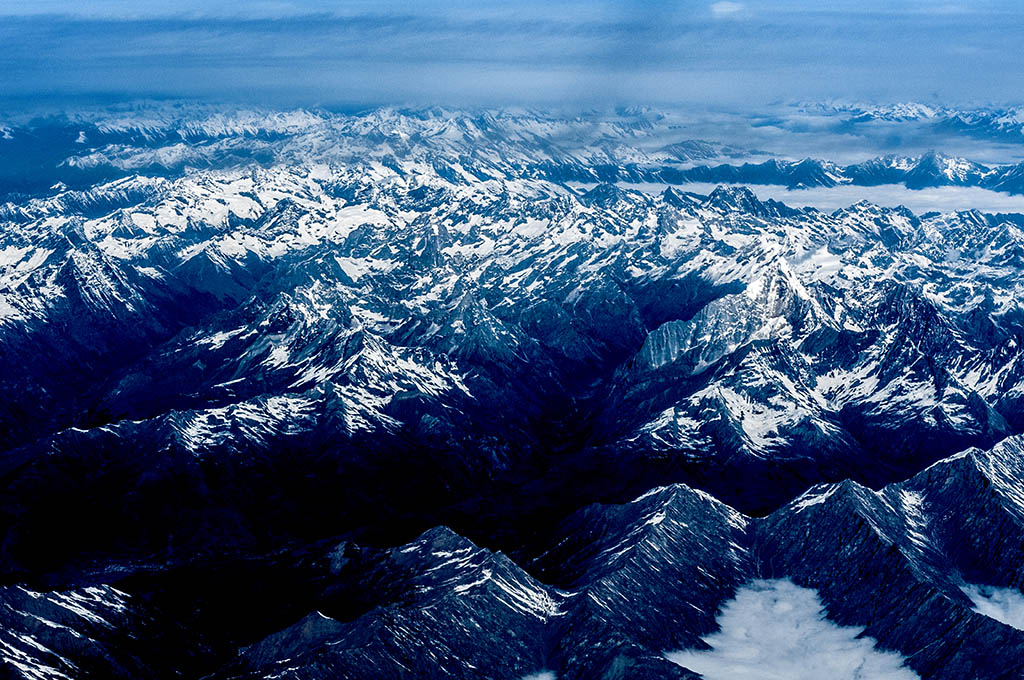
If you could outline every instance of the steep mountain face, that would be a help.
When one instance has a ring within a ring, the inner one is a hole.
[[[706,646],[720,607],[752,578],[785,578],[817,591],[834,621],[860,627],[923,677],[1012,677],[1018,632],[971,610],[966,584],[1020,588],[1020,433],[1024,432],[1024,219],[965,211],[924,216],[862,202],[831,214],[760,200],[747,188],[650,194],[600,182],[585,192],[562,183],[581,177],[641,180],[657,149],[634,155],[654,134],[648,118],[598,125],[533,117],[378,111],[364,116],[280,118],[271,126],[214,118],[182,127],[99,125],[88,131],[131,150],[176,138],[195,154],[221,144],[225,154],[205,168],[153,177],[125,160],[130,176],[10,202],[0,212],[0,417],[4,659],[26,677],[521,677],[550,671],[560,678],[693,677],[663,653]],[[988,172],[933,157],[904,169],[971,183]],[[801,163],[801,185],[841,180],[838,167]],[[737,153],[724,145],[676,143],[675,159]],[[273,159],[263,164],[227,152],[248,145]]]
[[[44,593],[13,586],[5,591],[4,658],[28,677],[78,677],[82,672],[104,677],[162,677],[211,671],[216,678],[345,677],[519,678],[548,673],[560,678],[698,678],[688,669],[669,660],[668,651],[709,649],[704,639],[718,627],[716,616],[744,584],[766,578],[787,579],[818,594],[832,623],[857,627],[881,650],[900,655],[906,668],[923,678],[1012,678],[1024,671],[1024,632],[977,610],[966,592],[972,586],[1020,588],[1024,529],[1024,438],[1011,437],[989,450],[972,449],[942,460],[911,478],[875,491],[852,482],[818,485],[765,518],[751,518],[684,484],[657,488],[624,505],[589,505],[559,523],[556,541],[521,567],[506,555],[481,548],[446,527],[432,528],[407,544],[385,549],[331,542],[284,555],[266,556],[253,566],[263,580],[260,608],[286,596],[278,624],[226,654],[195,635],[192,605],[212,595],[196,592],[195,574],[179,583],[194,600],[174,605],[146,586],[167,586],[168,575],[129,578],[123,582],[134,594],[106,586]],[[300,573],[302,586],[275,594],[272,577],[282,576],[289,587]],[[174,656],[176,645],[191,645],[192,654]],[[232,565],[234,578],[246,569]]]
[[[817,486],[764,519],[751,519],[684,485],[660,488],[624,505],[593,505],[575,514],[557,529],[564,538],[537,558],[531,570],[560,587],[542,586],[499,555],[490,555],[446,530],[432,530],[412,543],[383,555],[381,565],[398,558],[418,570],[412,580],[430,579],[413,602],[388,621],[429,615],[430,638],[420,640],[421,629],[410,623],[398,642],[374,634],[361,664],[338,666],[344,677],[363,677],[353,668],[372,668],[384,676],[398,675],[396,649],[411,642],[419,650],[451,650],[431,661],[406,652],[410,671],[441,677],[518,677],[542,667],[565,678],[690,677],[685,670],[667,665],[661,651],[707,647],[700,638],[716,628],[715,613],[751,578],[788,578],[819,593],[831,621],[859,627],[883,649],[897,651],[921,678],[1010,678],[1024,671],[1024,632],[978,612],[962,590],[967,582],[1020,588],[1024,506],[1024,440],[1011,437],[989,451],[970,450],[945,459],[910,479],[875,491],[851,482]],[[308,618],[259,644],[260,657],[247,651],[241,664],[260,669],[255,678],[291,667],[292,677],[303,677],[309,662],[293,658],[295,636],[301,635],[303,655],[344,655],[350,628],[370,629],[368,621],[311,625]],[[486,668],[448,668],[441,659],[472,659],[482,641],[488,650],[503,650]],[[486,635],[515,625],[512,649]],[[483,613],[516,618],[475,627]],[[437,587],[449,598],[434,606]],[[467,621],[474,634],[464,640]],[[503,667],[511,658],[520,666]]]
[[[816,487],[760,524],[759,557],[772,573],[784,574],[821,591],[831,617],[839,622],[866,626],[865,633],[908,656],[908,664],[926,678],[1012,677],[1024,671],[1024,632],[976,612],[962,591],[965,582],[1021,588],[1021,486],[1024,456],[1021,438],[1010,438],[986,452],[973,449],[941,461],[908,480],[876,492],[851,482]]]

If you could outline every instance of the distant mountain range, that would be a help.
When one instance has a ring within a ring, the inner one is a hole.
[[[960,158],[954,158],[933,152],[915,158],[891,155],[845,166],[822,160],[781,161],[773,159],[759,163],[700,165],[678,168],[670,165],[646,166],[631,164],[622,167],[590,166],[571,163],[544,166],[528,173],[556,181],[595,182],[645,182],[683,185],[696,182],[759,185],[781,185],[791,189],[852,185],[868,187],[901,183],[911,190],[945,186],[976,187],[1014,194],[1024,194],[1024,163],[992,168]]]
[[[849,165],[813,158],[797,160],[762,150],[686,137],[688,119],[653,110],[637,109],[567,118],[536,112],[381,109],[357,115],[315,111],[223,111],[207,107],[152,106],[122,111],[29,119],[0,126],[0,198],[18,204],[29,198],[60,195],[65,190],[88,190],[97,184],[140,175],[175,178],[199,169],[225,169],[253,163],[266,167],[283,162],[351,162],[371,155],[387,166],[390,160],[412,156],[443,171],[454,159],[463,171],[479,178],[545,179],[556,182],[725,183],[786,186],[793,189],[842,185],[870,186],[901,184],[912,189],[947,186],[976,187],[1024,195],[1024,162],[988,165],[935,152],[913,155],[894,153]],[[836,120],[830,130],[836,134],[876,123],[914,125],[924,122],[938,134],[984,137],[989,129],[993,141],[1024,144],[1024,115],[1013,109],[957,111],[907,105],[893,108],[833,107],[825,111]],[[799,124],[780,118],[761,121],[759,126],[778,125],[780,130]]]
[[[905,102],[896,104],[818,103],[803,104],[798,108],[841,119],[844,125],[856,125],[878,123],[904,123],[913,122],[929,124],[939,130],[993,140],[1015,143],[1024,142],[1024,106],[984,107],[964,107],[927,105],[914,102]]]

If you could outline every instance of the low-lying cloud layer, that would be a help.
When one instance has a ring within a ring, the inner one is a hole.
[[[792,189],[778,185],[747,185],[760,200],[773,199],[794,207],[810,206],[828,212],[848,207],[863,200],[885,207],[904,206],[918,215],[930,212],[944,213],[974,209],[988,213],[1013,213],[1024,214],[1024,196],[1004,193],[976,187],[938,187],[922,189],[909,189],[902,185],[891,185],[863,186],[845,185],[833,187],[817,187],[805,189]],[[672,186],[677,190],[708,194],[720,185],[713,183],[689,183]],[[661,193],[669,185],[659,184],[638,184],[622,183],[625,187],[638,189],[654,193]]]
[[[961,589],[971,599],[975,606],[976,611],[1019,630],[1024,630],[1024,595],[1018,590],[1010,588],[1001,588],[982,585],[969,584]]]
[[[713,649],[706,651],[686,650],[666,653],[666,658],[702,675],[708,680],[913,680],[918,675],[902,665],[903,661],[899,654],[877,650],[872,639],[859,637],[860,629],[839,626],[828,621],[815,591],[797,586],[788,580],[758,580],[739,590],[735,599],[725,605],[718,620],[722,630],[704,639]]]

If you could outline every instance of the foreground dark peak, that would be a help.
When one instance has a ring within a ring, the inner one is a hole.
[[[765,519],[751,519],[682,484],[655,490],[625,505],[594,505],[578,512],[558,529],[565,536],[534,563],[547,577],[565,584],[560,588],[541,585],[509,562],[494,563],[472,544],[456,542],[449,530],[433,530],[397,552],[409,567],[430,578],[432,587],[420,587],[408,615],[423,611],[438,587],[472,612],[444,612],[429,606],[435,627],[427,646],[453,649],[455,658],[476,659],[476,645],[492,650],[502,646],[484,630],[459,643],[462,622],[513,613],[517,643],[530,639],[525,649],[500,658],[516,657],[514,665],[482,673],[485,677],[518,677],[544,667],[560,677],[688,677],[686,670],[665,662],[662,651],[702,646],[701,637],[716,629],[715,615],[740,586],[756,578],[787,578],[818,591],[832,621],[861,628],[883,648],[898,651],[922,678],[1011,677],[1024,671],[1024,632],[978,612],[962,588],[980,582],[992,587],[1018,587],[1024,538],[1024,496],[1024,439],[1010,438],[988,451],[970,450],[939,462],[911,479],[874,491],[852,482],[816,487]],[[482,672],[468,664],[440,670],[428,659],[414,672],[441,677],[480,677]],[[304,654],[320,654],[339,637],[310,640]],[[394,652],[374,641],[367,657],[378,663]],[[398,674],[404,662],[394,658],[374,670],[385,675]],[[261,666],[263,674],[295,662],[291,659]],[[462,579],[447,577],[454,563],[467,574]],[[278,653],[292,657],[293,648]]]
[[[636,678],[697,677],[664,657],[666,650],[707,647],[702,639],[717,629],[716,615],[741,587],[755,579],[782,578],[818,591],[831,622],[860,628],[882,648],[898,652],[916,673],[927,678],[1003,678],[1024,672],[1024,632],[976,611],[967,586],[1019,587],[1024,553],[1024,440],[1015,436],[986,451],[970,450],[941,461],[912,478],[875,491],[852,482],[817,486],[764,519],[748,518],[704,493],[680,484],[656,489],[624,505],[590,505],[560,523],[550,546],[528,562],[531,575],[506,555],[483,549],[444,526],[433,528],[405,545],[383,550],[344,542],[262,559],[261,571],[304,575],[305,586],[289,593],[295,605],[291,621],[247,644],[212,677],[374,677],[503,678],[550,670],[559,678],[626,677]],[[200,632],[153,607],[153,596],[99,585],[44,593],[13,586],[0,593],[6,606],[4,643],[13,660],[43,677],[88,672],[109,677],[158,677],[188,670],[216,649],[203,650]],[[172,644],[194,650],[199,659],[173,655]],[[178,636],[156,644],[153,629]]]

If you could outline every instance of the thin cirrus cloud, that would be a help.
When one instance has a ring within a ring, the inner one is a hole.
[[[593,104],[694,102],[750,105],[783,99],[849,98],[886,100],[1001,101],[1024,89],[1024,73],[1006,56],[1018,50],[1021,10],[1014,3],[979,2],[953,13],[949,4],[909,0],[819,3],[808,0],[759,0],[673,3],[667,0],[573,1],[556,7],[534,0],[509,2],[328,2],[324,0],[264,0],[252,3],[89,0],[74,4],[52,0],[8,0],[0,6],[0,90],[8,99],[91,94],[236,97],[292,103]]]
[[[713,16],[720,18],[734,16],[741,13],[744,8],[744,4],[737,2],[721,1],[710,4],[710,10]]]

